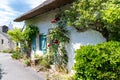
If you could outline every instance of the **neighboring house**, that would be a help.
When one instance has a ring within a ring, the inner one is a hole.
[[[48,35],[49,31],[49,30],[51,27],[51,23],[50,21],[55,18],[55,16],[61,11],[59,10],[64,10],[70,7],[70,4],[74,1],[72,0],[46,0],[44,3],[33,9],[29,12],[26,13],[19,17],[14,20],[14,21],[18,22],[23,21],[25,21],[26,25],[28,25],[32,24],[38,26],[39,30],[39,35],[38,35],[33,39],[32,46],[32,50],[33,48],[31,55],[32,58],[35,53],[39,54],[43,54],[46,50],[47,48],[46,44],[47,46],[47,40],[46,35]],[[106,40],[102,35],[100,32],[90,29],[86,30],[88,31],[82,32],[78,32],[72,27],[68,27],[68,29],[69,29],[71,33],[70,34],[70,42],[67,46],[66,44],[66,49],[68,53],[68,70],[70,71],[74,63],[74,55],[75,55],[74,51],[79,48],[80,48],[81,45],[95,44],[100,43],[106,41]]]
[[[1,26],[0,29],[0,51],[7,50],[11,50],[15,48],[15,43],[11,40],[7,34],[8,28],[7,26]]]

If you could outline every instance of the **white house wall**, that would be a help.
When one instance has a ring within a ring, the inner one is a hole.
[[[69,60],[68,61],[68,68],[70,71],[74,63],[74,51],[79,48],[80,48],[81,45],[85,45],[94,44],[100,43],[106,41],[106,40],[102,35],[102,34],[94,30],[92,30],[90,29],[84,32],[77,32],[74,28],[70,27],[69,26],[70,33],[71,31],[70,38],[70,42],[67,46],[66,44],[66,48],[68,53]],[[27,20],[26,23],[27,25],[32,24],[36,25],[37,26],[38,26],[40,33],[40,34],[43,33],[47,35],[48,33],[48,29],[52,28],[50,27],[52,26],[50,21],[55,18],[55,15],[59,12],[57,8],[56,10],[53,10],[49,12],[39,16],[31,19],[32,20]],[[37,42],[37,49],[35,53],[40,54],[43,52],[39,51],[39,35],[36,40]],[[35,52],[32,52],[32,57],[34,53]]]
[[[107,41],[106,40],[102,35],[100,32],[90,29],[86,30],[88,31],[82,32],[78,32],[72,27],[69,29],[71,33],[70,38],[70,42],[66,47],[68,54],[68,59],[69,57],[68,62],[68,70],[70,71],[75,61],[74,60],[75,53],[74,52],[75,50],[80,48],[80,46],[85,45],[94,45],[100,43]]]
[[[57,13],[57,8],[56,11],[51,11],[47,13],[34,18],[26,21],[27,26],[28,25],[32,24],[36,25],[39,29],[39,34],[43,34],[47,35],[48,33],[48,29],[52,28],[51,20],[55,18],[54,17]],[[41,55],[43,54],[43,52],[39,50],[39,36],[37,35],[36,41],[38,44],[36,44],[36,52],[32,51],[31,56],[33,60],[33,58],[35,53]]]

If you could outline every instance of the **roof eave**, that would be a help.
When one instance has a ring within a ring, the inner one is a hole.
[[[19,17],[14,20],[15,22],[19,22],[29,19],[38,15],[40,15],[44,13],[49,11],[50,10],[57,8],[69,3],[71,3],[75,0],[48,0],[46,1],[42,4],[28,12]]]

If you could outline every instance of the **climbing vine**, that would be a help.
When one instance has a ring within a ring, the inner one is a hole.
[[[65,69],[65,68],[67,65],[68,60],[67,53],[65,47],[66,44],[69,43],[69,31],[67,30],[65,21],[61,18],[59,17],[56,18],[52,20],[51,21],[52,27],[49,31],[49,42],[48,46],[50,50],[50,52],[52,52],[54,56],[54,61],[55,65],[59,68]]]
[[[33,25],[29,25],[27,26],[26,27],[24,31],[23,30],[23,35],[26,42],[24,45],[24,48],[26,48],[26,51],[29,53],[27,54],[31,53],[28,51],[31,51],[31,46],[32,40],[35,36],[36,38],[36,36],[39,32],[38,27]]]
[[[38,28],[36,28],[38,27],[33,25],[30,25],[26,26],[26,27],[23,33],[24,36],[26,41],[31,42],[34,36],[36,36],[39,32]]]
[[[120,41],[120,21],[119,23],[120,19],[120,1],[118,0],[76,0],[73,4],[69,10],[65,10],[63,13],[64,13],[63,19],[64,17],[65,19],[66,20],[68,25],[73,26],[77,29],[76,30],[80,31],[84,31],[90,28],[94,29],[101,32],[106,39],[111,40],[115,40]]]

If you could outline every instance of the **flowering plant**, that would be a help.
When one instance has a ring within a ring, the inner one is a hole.
[[[64,22],[61,18],[58,17],[52,20],[51,21],[53,27],[51,31],[50,29],[49,35],[48,38],[49,36],[49,41],[48,45],[50,53],[52,52],[54,55],[54,60],[56,65],[57,63],[57,67],[58,65],[60,69],[61,67],[64,68],[65,68],[65,64],[67,64],[67,56],[65,48],[65,44],[68,43],[69,43],[69,32],[66,28],[66,26]],[[64,64],[64,67],[63,66]]]
[[[57,21],[54,19],[50,21],[52,22],[50,23],[55,23]]]

